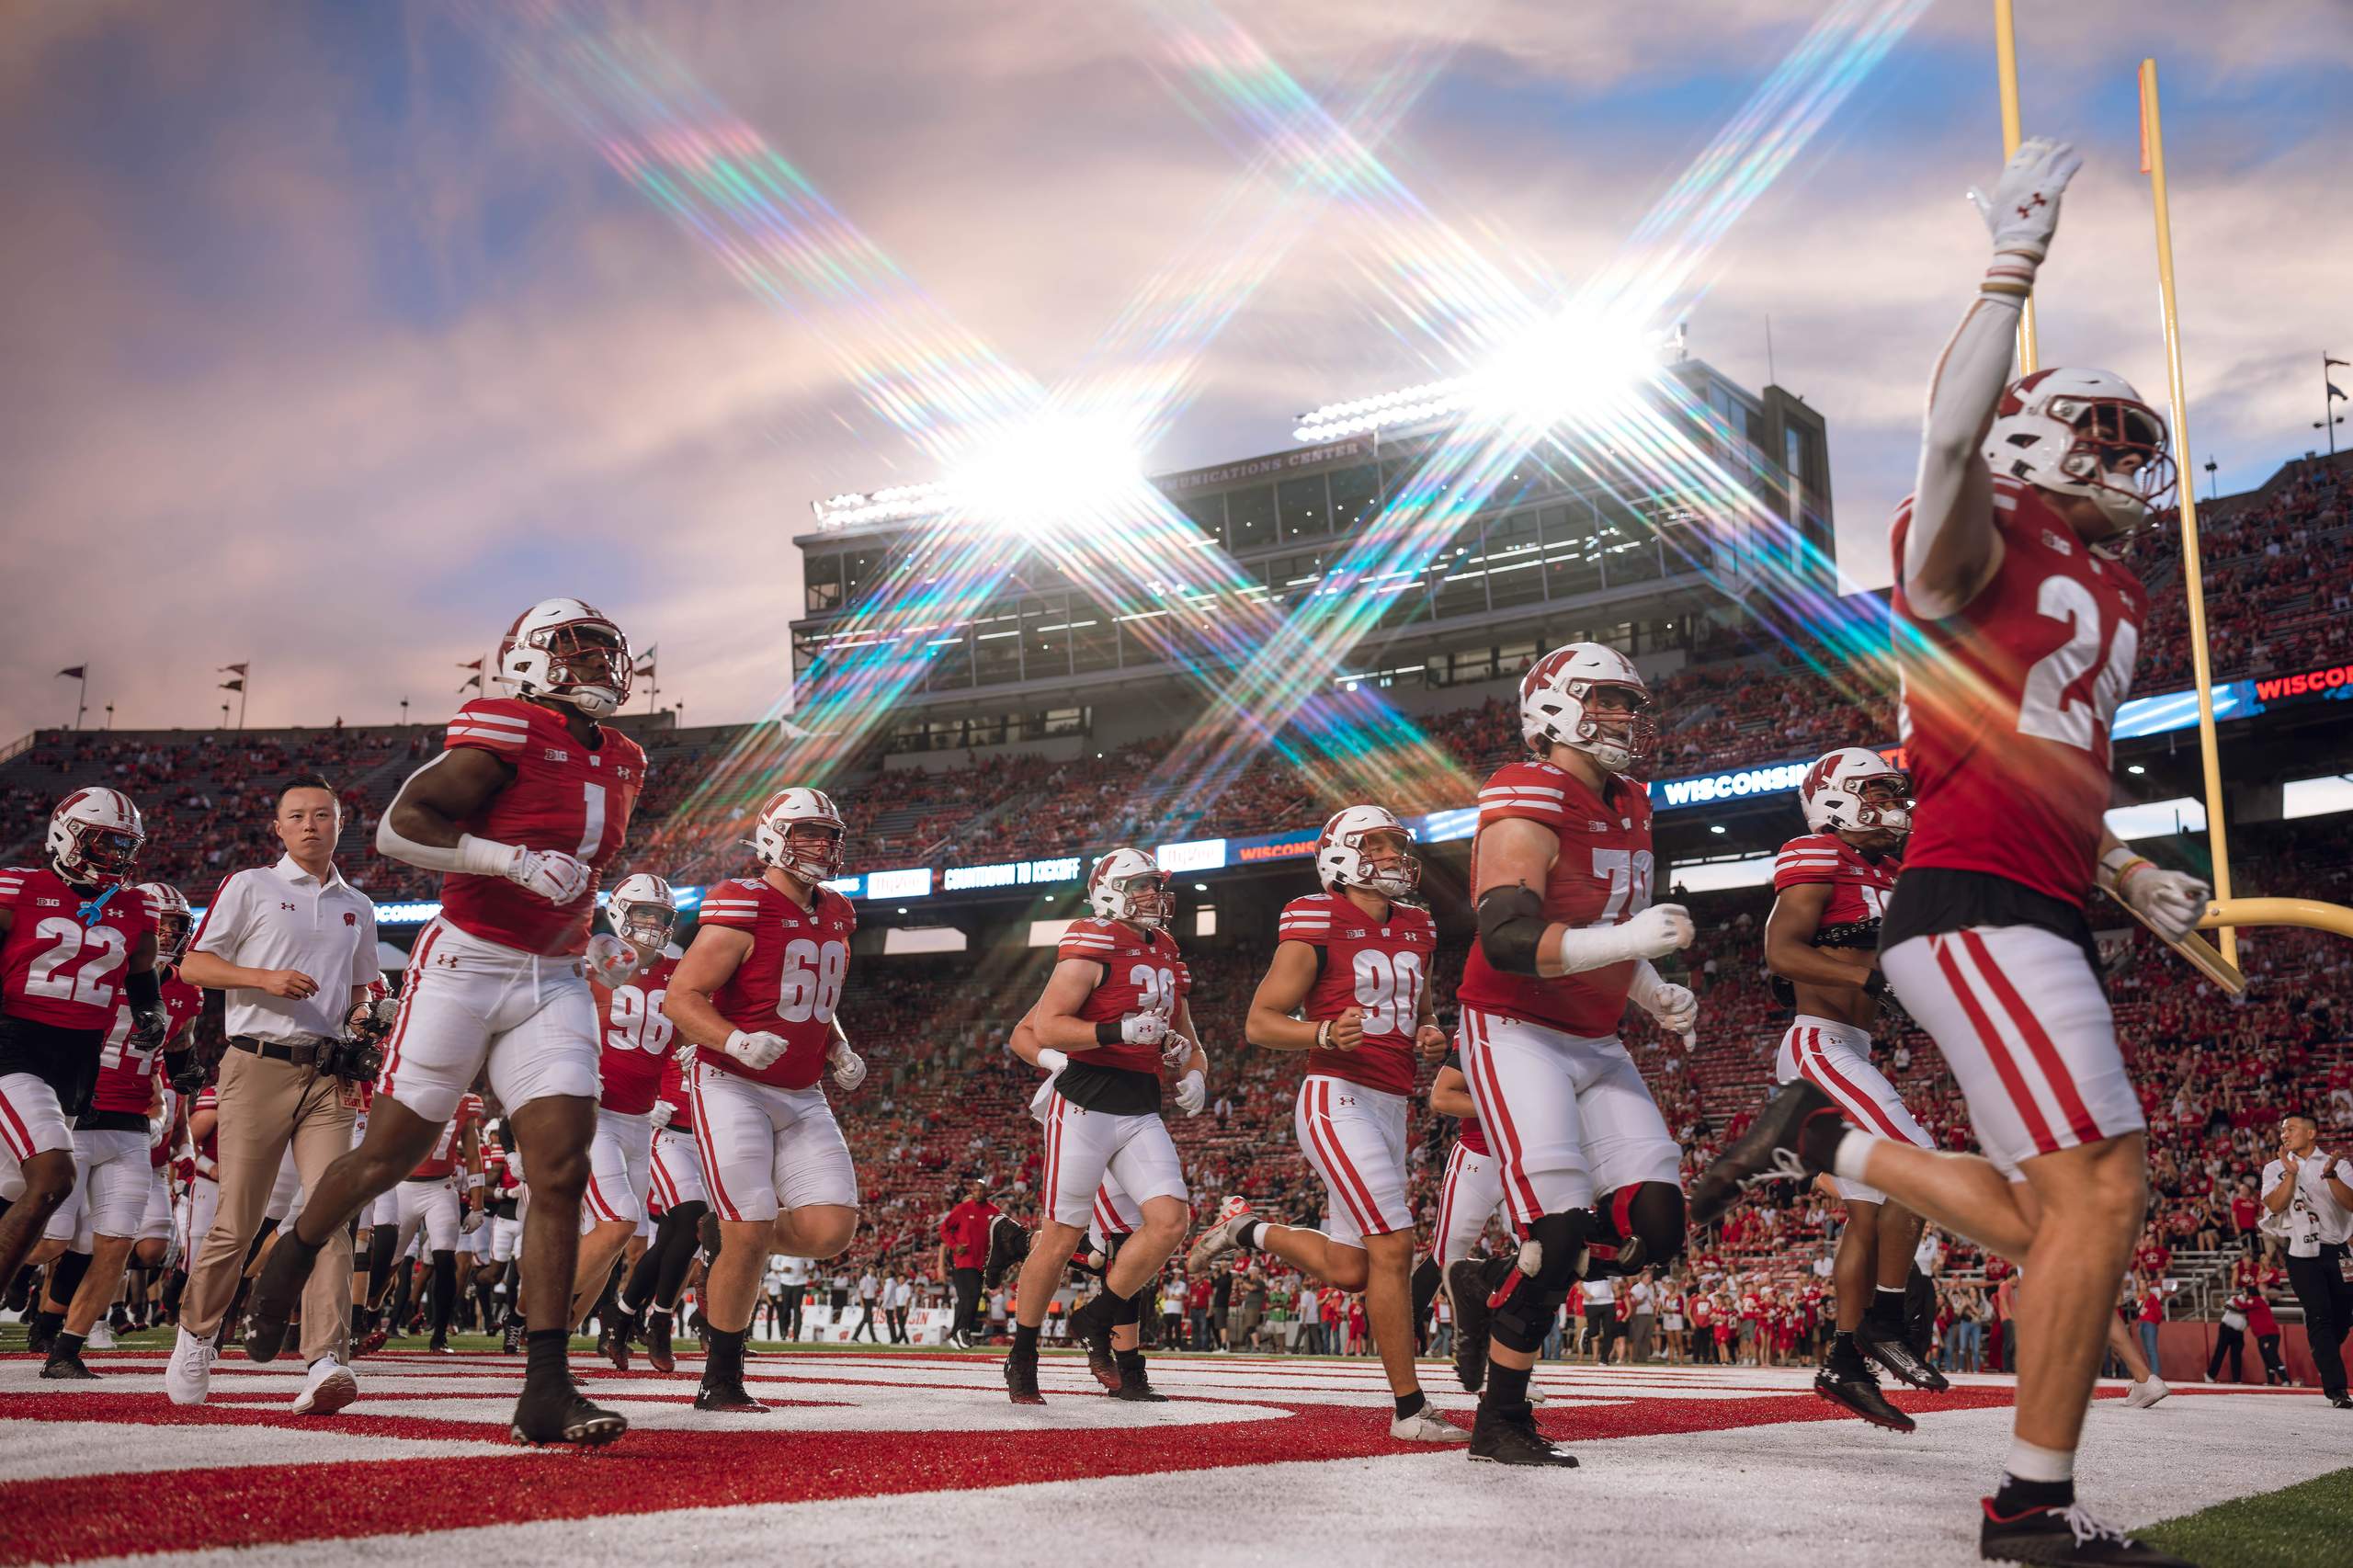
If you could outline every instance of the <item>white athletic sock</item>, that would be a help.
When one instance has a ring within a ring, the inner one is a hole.
[[[2018,1480],[2052,1483],[2072,1482],[2075,1457],[2073,1451],[2046,1449],[2014,1437],[2005,1469],[2007,1474]]]
[[[1842,1137],[1834,1153],[1833,1171],[1841,1179],[1856,1182],[1865,1182],[1864,1167],[1871,1149],[1879,1140],[1859,1129],[1849,1129]]]

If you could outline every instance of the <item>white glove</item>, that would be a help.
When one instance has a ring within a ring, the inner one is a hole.
[[[650,1113],[651,1127],[657,1131],[666,1128],[675,1116],[675,1108],[669,1101],[657,1099]]]
[[[1161,1052],[1165,1069],[1173,1070],[1183,1068],[1190,1060],[1196,1049],[1196,1042],[1172,1028],[1163,1040]]]
[[[556,905],[563,906],[575,902],[588,891],[594,875],[588,865],[563,851],[529,849],[517,845],[502,874],[509,881]]]
[[[1142,1012],[1123,1017],[1120,1026],[1121,1040],[1128,1044],[1158,1045],[1166,1036],[1170,1030],[1169,1021],[1165,1016],[1155,1012]]]
[[[1037,1065],[1052,1076],[1057,1076],[1068,1067],[1071,1059],[1065,1052],[1052,1048],[1041,1048],[1037,1054]]]
[[[863,1059],[845,1042],[837,1042],[829,1055],[834,1083],[844,1091],[855,1090],[866,1078],[868,1070]]]
[[[748,1032],[737,1028],[732,1033],[724,1048],[727,1053],[754,1072],[763,1071],[782,1056],[790,1045],[783,1037],[768,1031]]]
[[[1651,906],[1619,925],[1593,927],[1564,927],[1556,949],[1565,972],[1581,972],[1631,960],[1648,960],[1685,947],[1693,939],[1694,926],[1686,908],[1680,904],[1663,903]]]
[[[1179,1109],[1188,1117],[1197,1116],[1206,1105],[1206,1088],[1204,1075],[1198,1070],[1187,1074],[1176,1089],[1176,1099]]]
[[[619,937],[607,933],[596,933],[589,937],[585,956],[590,979],[608,990],[616,989],[625,984],[633,977],[639,956],[635,949]]]
[[[1693,1033],[1700,1006],[1693,991],[1682,985],[1665,982],[1646,961],[1638,966],[1630,993],[1631,999],[1667,1030],[1688,1038]]]
[[[692,1075],[699,1055],[699,1048],[694,1042],[679,1040],[672,1051],[683,1079]]]
[[[2045,256],[2057,223],[2061,200],[2069,183],[2084,164],[2081,156],[2070,144],[2044,137],[2024,140],[2004,167],[1990,198],[1973,187],[1967,195],[1989,227],[1995,252],[2021,252],[2040,260]]]
[[[2145,858],[2113,850],[2102,867],[2110,873],[2111,892],[2149,921],[2168,940],[2180,941],[2195,930],[2211,895],[2211,886],[2188,873],[2162,869]]]

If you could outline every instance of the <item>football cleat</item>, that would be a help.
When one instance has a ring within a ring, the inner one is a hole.
[[[1131,1371],[1122,1370],[1120,1387],[1112,1392],[1112,1397],[1126,1401],[1141,1403],[1167,1403],[1170,1397],[1153,1389],[1143,1369],[1140,1366]]]
[[[1577,1468],[1577,1459],[1543,1437],[1536,1426],[1532,1412],[1508,1415],[1488,1400],[1480,1403],[1466,1454],[1473,1460],[1529,1467]]]
[[[38,1323],[28,1331],[26,1347],[27,1353],[47,1357],[53,1347],[55,1336],[59,1330],[43,1328]]]
[[[371,1324],[354,1344],[352,1354],[354,1359],[371,1354],[382,1349],[387,1341],[387,1333],[381,1326]]]
[[[1886,1399],[1869,1361],[1859,1355],[1850,1360],[1836,1356],[1817,1371],[1813,1387],[1818,1395],[1876,1426],[1907,1435],[1917,1429],[1915,1420]]]
[[[1984,1519],[1981,1528],[1981,1557],[1987,1560],[2048,1565],[2118,1565],[2121,1568],[2195,1568],[2187,1561],[2137,1541],[2125,1532],[2096,1517],[2079,1505],[2032,1509],[2006,1519],[1996,1514],[1991,1498],[1984,1500]]]
[[[719,1413],[767,1414],[771,1408],[758,1402],[750,1395],[739,1378],[715,1382],[707,1378],[699,1387],[693,1402],[694,1408],[699,1411]]]
[[[1031,1239],[1029,1231],[1008,1216],[999,1214],[992,1221],[983,1281],[984,1289],[994,1290],[1002,1281],[1006,1273],[1027,1259]]]
[[[1949,1379],[1917,1355],[1902,1329],[1881,1330],[1867,1319],[1855,1332],[1855,1342],[1859,1350],[1905,1384],[1927,1392],[1940,1392],[1949,1389]]]
[[[1255,1218],[1247,1200],[1237,1195],[1225,1199],[1217,1220],[1201,1233],[1187,1255],[1186,1267],[1188,1277],[1205,1273],[1218,1259],[1239,1248],[1238,1231],[1242,1224]]]
[[[1017,1404],[1043,1405],[1046,1402],[1039,1389],[1036,1362],[1009,1357],[1003,1366],[1003,1373],[1011,1401]]]
[[[597,1348],[597,1353],[611,1361],[617,1370],[628,1371],[630,1368],[629,1336],[626,1328],[610,1324],[601,1324]]]
[[[502,1334],[500,1350],[502,1354],[520,1354],[523,1348],[524,1322],[519,1315],[510,1312]]]
[[[648,1363],[658,1372],[668,1373],[675,1369],[676,1362],[672,1346],[672,1314],[668,1312],[649,1312],[644,1323],[644,1341]]]
[[[292,1317],[320,1249],[300,1245],[292,1235],[280,1235],[253,1283],[248,1299],[249,1312],[245,1335],[245,1350],[250,1360],[265,1363],[274,1360],[285,1346]]]
[[[1107,1391],[1117,1394],[1121,1385],[1121,1376],[1111,1344],[1112,1328],[1104,1304],[1108,1298],[1099,1292],[1070,1313],[1067,1323],[1068,1337],[1085,1342],[1089,1370]]]
[[[39,1376],[45,1381],[97,1381],[100,1375],[85,1366],[77,1355],[61,1357],[52,1355],[43,1367]]]
[[[1694,1229],[1715,1223],[1733,1205],[1745,1188],[1760,1182],[1786,1179],[1807,1180],[1829,1168],[1830,1157],[1847,1127],[1841,1109],[1828,1095],[1806,1080],[1797,1078],[1783,1085],[1766,1104],[1750,1128],[1702,1174],[1690,1190],[1689,1223]]]
[[[511,1419],[510,1435],[515,1443],[535,1446],[564,1443],[596,1448],[613,1441],[628,1430],[627,1417],[596,1405],[585,1396],[567,1376],[538,1385],[527,1382]]]
[[[1426,1406],[1411,1415],[1393,1419],[1389,1433],[1393,1440],[1447,1445],[1470,1443],[1472,1435],[1463,1428],[1443,1419],[1435,1409]]]
[[[437,1331],[432,1336],[426,1348],[429,1354],[446,1356],[453,1354],[452,1348],[449,1342],[446,1332]]]
[[[1456,1324],[1452,1362],[1460,1383],[1466,1392],[1478,1392],[1483,1383],[1489,1348],[1491,1309],[1489,1304],[1492,1289],[1489,1260],[1462,1259],[1449,1267],[1445,1280]]]

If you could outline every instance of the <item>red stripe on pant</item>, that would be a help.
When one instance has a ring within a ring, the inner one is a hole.
[[[1964,929],[1958,934],[1976,961],[1991,990],[2025,1040],[2078,1142],[2097,1142],[2103,1137],[2074,1081],[2071,1069],[2051,1039],[2006,976],[1995,965],[1990,951],[1976,930]]]
[[[665,1209],[676,1207],[679,1201],[676,1183],[668,1174],[657,1142],[652,1164],[652,1187],[656,1195],[660,1197]]]
[[[1045,1165],[1043,1181],[1043,1192],[1046,1218],[1058,1222],[1061,1127],[1065,1103],[1057,1093],[1050,1097],[1049,1110],[1045,1124]]]
[[[1836,1098],[1851,1122],[1899,1142],[1910,1142],[1873,1098],[1861,1090],[1829,1062],[1818,1029],[1807,1028],[1800,1032],[1797,1051],[1802,1074]]]
[[[0,1094],[0,1132],[7,1133],[6,1140],[12,1154],[20,1163],[35,1154],[34,1140],[28,1128],[4,1094]]]
[[[384,1064],[380,1074],[376,1092],[391,1094],[414,999],[425,979],[425,965],[442,929],[438,920],[427,930],[410,959],[394,1024],[386,1043]]]
[[[695,1106],[696,1138],[699,1158],[702,1166],[706,1187],[713,1206],[723,1220],[741,1222],[741,1212],[727,1197],[720,1178],[716,1151],[702,1131],[711,1126],[710,1119],[703,1101],[699,1062],[688,1083],[688,1090]]]
[[[1485,1019],[1466,1006],[1461,1013],[1461,1032],[1467,1047],[1463,1060],[1485,1091],[1481,1098],[1494,1106],[1494,1115],[1486,1115],[1486,1104],[1480,1105],[1482,1127],[1495,1133],[1506,1201],[1517,1225],[1530,1224],[1544,1212],[1542,1203],[1523,1168],[1521,1146],[1508,1106],[1505,1103],[1485,1036]]]
[[[1946,982],[1969,1019],[2039,1152],[2046,1154],[2058,1150],[2045,1119],[2016,1062],[1947,948],[1948,937],[1940,934],[1927,937]]]
[[[585,1195],[587,1204],[602,1221],[618,1221],[622,1218],[601,1193],[597,1180],[592,1172]]]
[[[1311,1080],[1305,1088],[1309,1138],[1329,1183],[1340,1199],[1360,1234],[1379,1233],[1377,1205],[1373,1204],[1359,1176],[1347,1158],[1335,1128],[1330,1125],[1328,1115],[1329,1084],[1324,1079]]]

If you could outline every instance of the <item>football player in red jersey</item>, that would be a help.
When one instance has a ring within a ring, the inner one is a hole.
[[[2026,1266],[2018,1312],[2020,1367],[2010,1462],[1983,1512],[1980,1551],[1989,1559],[2059,1563],[2175,1563],[2075,1505],[2074,1457],[2107,1335],[2114,1289],[2141,1226],[2146,1194],[2143,1117],[2119,1049],[2083,904],[2097,880],[2169,937],[2194,929],[2209,891],[2192,876],[2155,869],[2109,834],[2109,723],[2132,674],[2147,600],[2114,545],[2173,494],[2165,424],[2120,379],[2104,371],[2047,369],[2007,385],[2015,328],[2080,157],[2063,143],[2025,142],[1980,208],[1993,232],[1995,260],[1933,375],[1918,483],[1893,526],[1897,662],[1904,680],[1903,734],[1917,797],[1903,875],[1881,929],[1880,965],[1905,1009],[1931,1033],[1961,1086],[1984,1157],[1936,1153],[1846,1124],[1836,1100],[1805,1082],[1790,1085],[1703,1179],[1705,1207],[1714,1212],[1776,1163],[1866,1182],[1938,1223]]]
[[[1589,1263],[1620,1274],[1667,1262],[1684,1244],[1680,1152],[1616,1029],[1630,997],[1671,1030],[1689,1035],[1699,1011],[1690,991],[1661,978],[1649,960],[1688,945],[1693,925],[1680,905],[1650,903],[1654,863],[1647,789],[1623,773],[1647,757],[1654,741],[1648,692],[1631,660],[1605,645],[1579,642],[1549,653],[1522,677],[1522,733],[1534,756],[1499,769],[1482,790],[1471,871],[1479,930],[1460,986],[1461,1056],[1481,1123],[1500,1155],[1506,1204],[1522,1241],[1516,1263],[1497,1272],[1473,1260],[1454,1265],[1447,1283],[1458,1316],[1457,1370],[1466,1388],[1483,1387],[1470,1456],[1513,1464],[1574,1466],[1536,1430],[1527,1393],[1530,1371],[1554,1314]]]
[[[202,993],[173,972],[192,932],[188,903],[176,888],[149,882],[137,890],[155,914],[160,998],[168,1018],[165,1036],[144,1049],[132,1042],[138,1025],[129,1001],[120,1002],[105,1042],[88,1107],[75,1119],[74,1140],[78,1178],[74,1191],[51,1217],[44,1236],[87,1258],[87,1268],[66,1304],[41,1374],[44,1379],[86,1379],[97,1376],[82,1363],[79,1350],[102,1312],[113,1301],[163,1179],[153,1156],[158,1132],[151,1119],[160,1108],[166,1127],[172,1119],[169,1098],[160,1085],[169,1052],[173,1072],[186,1081],[193,1062],[185,1050],[174,1051],[202,1008]],[[150,1263],[161,1261],[161,1244],[151,1250]]]
[[[1030,1017],[1040,1043],[1039,1064],[1056,1075],[1046,1121],[1040,1223],[1018,1279],[1014,1342],[1004,1369],[1015,1403],[1042,1403],[1036,1379],[1039,1335],[1061,1270],[1086,1232],[1107,1172],[1139,1207],[1142,1221],[1105,1273],[1103,1290],[1070,1315],[1068,1334],[1086,1343],[1090,1370],[1117,1397],[1143,1402],[1165,1398],[1150,1389],[1140,1347],[1140,1298],[1181,1242],[1189,1216],[1188,1187],[1160,1108],[1164,1067],[1181,1073],[1176,1104],[1188,1117],[1206,1103],[1206,1062],[1188,1009],[1189,977],[1167,928],[1176,906],[1168,878],[1148,852],[1121,846],[1097,860],[1086,885],[1092,917],[1074,920],[1061,941],[1055,967]]]
[[[692,1104],[677,1051],[665,1058],[661,1086],[648,1119],[654,1130],[650,1165],[649,1205],[657,1210],[654,1237],[633,1267],[618,1296],[625,1310],[635,1312],[630,1333],[646,1347],[649,1364],[666,1373],[676,1367],[672,1343],[676,1306],[700,1244],[700,1229],[710,1211],[696,1138]]]
[[[675,895],[665,880],[639,872],[616,886],[607,909],[615,935],[599,933],[591,942],[623,946],[626,977],[591,983],[603,1035],[600,1060],[602,1086],[585,1205],[590,1218],[574,1283],[573,1320],[579,1324],[602,1296],[614,1267],[645,1218],[654,1132],[652,1112],[657,1104],[673,1039],[673,1026],[662,1009],[668,981],[677,962],[665,955],[676,917]],[[598,1347],[621,1369],[628,1369],[629,1330],[605,1312]],[[625,1305],[618,1316],[632,1316]]]
[[[1261,1221],[1243,1203],[1199,1236],[1188,1257],[1187,1273],[1199,1277],[1231,1250],[1266,1250],[1318,1281],[1363,1295],[1393,1399],[1392,1438],[1431,1443],[1467,1443],[1470,1435],[1430,1410],[1416,1376],[1411,1278],[1416,1228],[1407,1194],[1407,1112],[1419,1065],[1444,1054],[1447,1036],[1437,1026],[1429,987],[1438,935],[1427,909],[1409,902],[1420,882],[1409,829],[1384,807],[1357,804],[1330,817],[1318,838],[1316,869],[1324,892],[1287,903],[1279,919],[1277,950],[1246,1013],[1245,1036],[1260,1049],[1305,1052],[1305,1073],[1293,1115],[1296,1142],[1325,1187],[1325,1221],[1320,1231]]]
[[[859,1195],[852,1159],[820,1079],[828,1072],[840,1090],[855,1090],[867,1070],[836,1025],[857,918],[847,898],[822,884],[841,874],[846,828],[829,796],[811,788],[788,788],[771,796],[758,814],[752,843],[764,874],[721,882],[704,894],[694,940],[671,977],[664,1007],[695,1058],[687,1069],[704,1178],[722,1239],[704,1282],[707,1359],[695,1403],[698,1410],[762,1412],[742,1384],[742,1358],[769,1253],[824,1260],[845,1252],[858,1229]]]
[[[598,1046],[585,962],[597,880],[620,849],[645,773],[644,753],[631,738],[599,723],[627,699],[632,669],[627,640],[610,619],[577,599],[551,598],[518,615],[500,644],[497,676],[516,696],[468,701],[449,724],[445,751],[406,780],[377,825],[378,852],[444,874],[441,911],[414,948],[363,1145],[332,1165],[255,1285],[248,1355],[264,1361],[278,1355],[301,1284],[324,1239],[415,1167],[483,1070],[529,1165],[534,1197],[523,1256],[524,1293],[532,1306],[529,1369],[510,1429],[517,1442],[603,1444],[627,1430],[624,1417],[590,1403],[570,1380],[565,1358],[580,1210],[596,1123]]]
[[[1796,1011],[1776,1055],[1777,1082],[1805,1079],[1836,1100],[1848,1121],[1927,1150],[1935,1145],[1870,1058],[1872,1028],[1881,1014],[1876,953],[1879,926],[1900,868],[1900,850],[1909,830],[1910,782],[1904,774],[1865,747],[1845,747],[1827,753],[1810,768],[1800,788],[1809,834],[1784,844],[1774,865],[1776,902],[1765,926],[1765,959],[1776,980],[1775,993]],[[1939,1392],[1948,1381],[1921,1359],[1906,1338],[1905,1292],[1922,1225],[1920,1217],[1862,1182],[1831,1177],[1848,1216],[1835,1256],[1837,1331],[1814,1381],[1817,1393],[1875,1425],[1909,1433],[1916,1424],[1883,1396],[1871,1364],[1874,1359],[1909,1385]]]
[[[146,835],[138,811],[127,796],[109,788],[85,788],[66,796],[52,811],[46,833],[47,865],[0,869],[0,1142],[19,1165],[24,1192],[0,1216],[0,1279],[12,1279],[37,1238],[76,1185],[70,1119],[88,1102],[107,1032],[116,1021],[119,999],[132,1010],[128,1044],[142,1052],[158,1049],[170,1025],[161,999],[154,913],[129,881]]]

